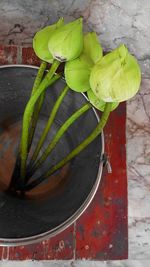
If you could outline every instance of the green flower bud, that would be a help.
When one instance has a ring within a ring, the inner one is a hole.
[[[105,102],[121,102],[129,99],[135,95],[139,89],[141,80],[141,71],[136,59],[130,54],[125,46],[121,44],[118,48],[104,56],[101,60],[96,63],[91,72],[90,79],[90,85],[92,90],[97,97]]]
[[[75,59],[76,58],[81,54],[83,47],[83,42],[82,23],[82,18],[80,18],[61,27],[55,30],[51,37],[50,37],[48,45],[49,50],[55,59],[59,60],[59,61],[63,62]]]
[[[90,32],[84,35],[84,47],[83,52],[86,56],[90,58],[94,64],[102,58],[103,54],[102,48],[100,43],[99,42],[97,36],[95,32]]]
[[[102,100],[97,98],[93,92],[92,90],[88,90],[87,92],[88,98],[90,102],[94,107],[103,112],[106,104],[107,103]],[[119,103],[117,102],[112,102],[111,108],[111,112],[112,111],[118,107]]]
[[[77,92],[85,92],[90,89],[90,84],[89,82],[91,70],[95,62],[98,60],[102,57],[102,50],[101,46],[98,42],[98,40],[95,32],[91,32],[85,35],[84,36],[84,45],[82,53],[77,59],[70,61],[65,64],[65,78],[68,85],[71,89]]]
[[[49,63],[52,63],[53,61],[53,57],[48,48],[48,42],[51,35],[53,34],[54,30],[58,28],[64,24],[63,18],[60,18],[57,23],[54,24],[46,27],[36,33],[33,39],[33,48],[35,53],[40,59],[45,61]]]
[[[65,76],[66,82],[71,89],[77,92],[85,92],[90,89],[89,78],[90,80],[90,75],[92,67],[91,62],[89,62],[87,58],[83,55],[78,58],[72,61],[67,62],[65,65]]]

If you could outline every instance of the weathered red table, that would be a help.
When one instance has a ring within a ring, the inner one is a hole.
[[[93,201],[81,217],[71,226],[66,230],[55,237],[37,244],[10,248],[0,247],[0,259],[17,260],[34,259],[39,260],[62,259],[76,259],[105,260],[126,259],[128,256],[128,238],[127,231],[128,227],[127,222],[127,186],[126,163],[126,150],[125,146],[126,140],[125,136],[126,110],[125,103],[122,103],[111,115],[104,133],[105,135],[105,149],[112,168],[112,173],[109,174],[104,170],[101,182],[96,195]],[[38,65],[39,61],[34,54],[32,48],[27,47],[7,46],[2,45],[0,48],[0,65],[9,64],[19,64]]]

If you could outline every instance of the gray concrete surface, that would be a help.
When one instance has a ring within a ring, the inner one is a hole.
[[[96,31],[105,50],[109,50],[116,47],[121,43],[125,43],[129,47],[130,51],[136,55],[140,62],[143,70],[144,76],[148,76],[150,72],[150,36],[149,32],[150,24],[150,1],[148,0],[102,0],[23,0],[0,0],[0,43],[19,44],[30,44],[32,41],[32,37],[37,30],[57,20],[61,16],[65,17],[66,21],[82,16],[84,20],[85,27],[90,29]]]

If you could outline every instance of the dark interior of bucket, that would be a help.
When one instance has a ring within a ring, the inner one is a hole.
[[[6,67],[0,69],[0,160],[0,239],[5,238],[22,238],[34,236],[51,230],[63,223],[69,218],[75,214],[83,204],[91,191],[96,182],[99,168],[102,145],[102,138],[99,137],[85,149],[82,153],[60,170],[55,173],[44,183],[40,186],[30,191],[22,198],[17,197],[17,195],[8,194],[7,190],[14,168],[18,149],[21,130],[21,120],[24,109],[30,95],[32,86],[38,69],[27,67],[19,67]],[[41,168],[35,173],[35,177],[43,173],[69,153],[73,148],[88,136],[95,127],[97,123],[97,119],[93,109],[90,109],[71,126]],[[70,90],[65,97],[48,136],[41,151],[45,148],[61,125],[72,113],[83,105],[88,100],[81,94],[77,94]],[[39,137],[47,120],[51,110],[60,92],[64,86],[64,81],[60,80],[51,87],[47,89],[45,101],[42,109],[36,130],[33,144],[31,148],[32,153]]]

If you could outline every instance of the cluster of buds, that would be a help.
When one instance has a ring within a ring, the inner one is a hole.
[[[37,32],[33,40],[33,46],[35,52],[39,58],[47,62],[52,63],[54,59],[65,63],[65,71],[64,69],[66,83],[68,84],[69,88],[77,92],[86,92],[90,102],[99,110],[104,111],[105,103],[112,102],[112,110],[118,106],[120,102],[125,101],[134,96],[137,92],[140,86],[141,78],[141,73],[140,68],[135,57],[130,54],[124,44],[121,45],[116,49],[103,56],[102,46],[99,42],[95,32],[90,32],[83,35],[82,28],[82,17],[65,25],[62,17],[58,22]]]
[[[46,88],[58,79],[61,75],[55,75],[57,68],[64,61],[64,73],[66,86],[58,98],[53,108],[47,123],[31,160],[29,173],[31,177],[38,167],[43,163],[54,148],[61,137],[71,124],[86,111],[93,106],[103,112],[101,119],[94,131],[79,145],[68,155],[51,169],[39,178],[39,182],[48,177],[55,171],[60,168],[78,154],[101,133],[108,119],[110,112],[116,108],[120,102],[128,100],[136,94],[139,89],[141,80],[141,72],[136,58],[130,54],[127,48],[122,43],[119,47],[103,56],[103,52],[102,47],[95,32],[83,33],[82,17],[65,25],[63,17],[54,24],[44,28],[35,34],[33,41],[33,47],[37,56],[43,61],[41,65],[35,81],[35,87],[25,109],[23,120],[21,143],[20,147],[21,167],[21,176],[24,181],[27,177],[27,184],[29,180],[26,174],[26,169],[28,153],[36,125],[38,115],[44,100]],[[52,141],[48,146],[41,157],[37,161],[37,157],[52,124],[58,109],[63,99],[69,88],[78,93],[86,93],[89,102],[84,106],[73,114],[62,126],[56,134]],[[52,64],[50,69],[46,76],[43,76],[47,62]],[[31,188],[38,183],[36,180],[28,186]],[[31,117],[32,120],[30,125]]]

